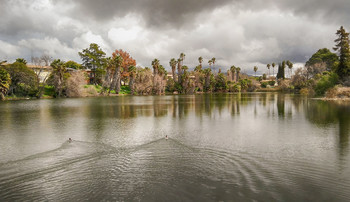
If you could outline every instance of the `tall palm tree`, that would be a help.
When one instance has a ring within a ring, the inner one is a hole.
[[[161,62],[157,59],[154,59],[151,64],[152,64],[152,65],[154,72],[154,76],[158,74],[159,62]]]
[[[180,57],[182,64],[180,65],[183,65],[183,60],[184,60],[186,55],[183,53],[182,54],[181,52]]]
[[[268,75],[269,73],[268,77],[270,77],[270,66],[272,65],[268,64],[267,63],[267,68],[269,72]]]
[[[238,67],[236,69],[237,77],[236,75],[236,80],[239,81],[239,77],[241,69],[242,68]]]
[[[209,60],[208,63],[211,69],[211,66],[213,62],[212,60]]]
[[[256,73],[258,69],[258,67],[256,66],[254,66],[255,77],[256,77]]]
[[[212,60],[213,66],[214,71],[216,72],[215,67],[216,58],[214,57],[210,60]]]
[[[176,66],[177,62],[175,58],[172,58],[169,63],[170,67],[171,65],[172,71],[172,76],[175,82],[176,78],[175,74],[176,68]]]
[[[214,65],[215,65],[216,59],[214,56],[211,60],[212,60],[213,64]]]
[[[177,61],[178,69],[178,82],[181,83],[182,68],[182,61],[180,57]]]
[[[273,69],[273,77],[274,75],[274,68],[276,65],[273,61],[272,65]]]
[[[230,68],[230,70],[232,73],[232,81],[235,81],[235,76],[236,68],[233,64]]]
[[[286,63],[289,69],[289,72],[291,78],[292,73],[293,63],[292,63],[288,60]]]
[[[203,58],[200,56],[198,59],[200,66],[202,67]]]
[[[121,68],[123,61],[123,60],[122,56],[118,55],[115,55],[115,56],[111,58],[110,65],[111,63],[112,68],[114,71],[112,78],[112,80],[108,94],[114,89],[116,92],[118,94],[120,90],[121,74]]]
[[[63,89],[64,83],[64,74],[66,71],[66,69],[64,65],[64,62],[59,59],[55,59],[51,64],[52,69],[53,67],[53,72],[51,73],[56,76],[57,80],[55,83],[55,87],[59,98],[60,97],[61,97]]]
[[[131,89],[131,94],[134,94],[134,82],[136,75],[136,67],[132,65],[133,66],[129,66],[128,71],[130,74],[129,88]]]

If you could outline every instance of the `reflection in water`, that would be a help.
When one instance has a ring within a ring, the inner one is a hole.
[[[243,93],[241,94],[214,94],[159,96],[129,96],[77,99],[36,100],[0,103],[0,119],[2,124],[0,128],[0,198],[6,201],[15,200],[38,200],[73,201],[77,200],[162,201],[174,200],[179,201],[229,201],[235,199],[239,201],[253,200],[272,201],[350,201],[350,162],[349,158],[350,112],[350,104],[311,100],[299,95],[272,93]],[[74,140],[72,144],[62,143],[70,137]],[[169,141],[164,139],[165,135],[170,136]]]
[[[308,119],[312,123],[316,124],[320,127],[328,127],[331,125],[337,125],[338,127],[339,145],[338,144],[339,150],[339,156],[342,157],[348,153],[349,147],[350,123],[350,108],[348,103],[341,103],[321,101],[309,101],[306,106],[305,114]]]

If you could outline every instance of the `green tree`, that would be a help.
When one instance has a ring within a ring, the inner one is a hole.
[[[215,91],[226,91],[228,89],[227,80],[226,76],[222,73],[218,73],[218,74],[215,81],[216,81],[215,84]]]
[[[278,68],[278,72],[276,77],[278,78],[276,79],[284,79],[285,77],[285,61],[284,61],[280,64],[279,64]]]
[[[24,58],[18,58],[17,57],[16,62],[25,64],[26,66],[27,62]]]
[[[315,53],[311,56],[311,57],[305,64],[305,66],[311,66],[317,64],[325,63],[326,65],[326,69],[329,71],[334,70],[336,69],[336,65],[339,61],[338,56],[334,53],[332,53],[329,49],[325,48],[321,49],[320,49]]]
[[[38,78],[34,71],[28,68],[24,63],[20,62],[14,62],[13,64],[4,66],[3,68],[10,74],[11,79],[11,83],[10,88],[8,93],[17,95],[22,96],[36,96],[38,91]]]
[[[93,82],[96,86],[97,80],[100,79],[101,81],[101,78],[97,78],[98,77],[102,77],[105,68],[107,63],[107,59],[105,57],[106,53],[96,44],[95,43],[91,43],[89,48],[83,49],[82,52],[79,52],[79,56],[80,56],[83,62],[83,66],[87,69],[91,69],[93,73]]]
[[[82,65],[78,64],[77,62],[73,61],[70,60],[70,61],[65,62],[64,66],[67,68],[70,68],[78,70],[83,68]]]
[[[350,76],[350,58],[349,39],[349,32],[348,34],[342,25],[339,30],[337,30],[336,34],[338,37],[334,42],[336,43],[334,48],[332,48],[336,51],[338,51],[339,57],[339,64],[337,68],[336,67],[336,72],[340,78],[344,78]]]
[[[275,65],[276,65],[273,61],[272,65],[273,71],[273,76],[275,76],[274,71]]]
[[[0,100],[4,100],[5,96],[7,93],[10,87],[11,82],[11,78],[9,73],[4,69],[0,67]]]

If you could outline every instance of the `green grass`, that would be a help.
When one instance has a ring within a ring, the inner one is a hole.
[[[119,94],[125,94],[123,95],[130,94],[131,94],[131,88],[130,90],[129,86],[121,86],[121,90],[120,90]]]
[[[44,91],[43,96],[44,98],[47,97],[45,98],[49,97],[53,97],[55,94],[55,90],[54,86],[45,85],[44,87]]]
[[[131,94],[131,90],[130,90],[129,86],[121,86],[121,89],[119,93],[120,94],[124,95]],[[84,85],[84,88],[89,88],[89,86],[91,86],[95,87],[96,91],[99,93],[101,93],[103,87],[99,85]],[[112,94],[116,94],[116,91],[115,90],[111,90],[110,94],[111,93]],[[108,92],[108,89],[107,90]]]

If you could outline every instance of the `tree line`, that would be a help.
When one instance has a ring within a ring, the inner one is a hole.
[[[19,57],[13,64],[8,64],[4,61],[0,62],[0,98],[4,99],[6,95],[27,96],[39,98],[51,91],[53,97],[73,97],[82,96],[86,82],[93,84],[95,88],[88,87],[88,89],[102,95],[119,94],[122,88],[126,88],[134,95],[158,95],[167,93],[190,94],[198,92],[230,92],[253,91],[260,88],[273,87],[276,80],[281,89],[314,92],[318,94],[324,94],[326,90],[338,84],[349,85],[350,69],[349,35],[342,26],[337,30],[334,50],[336,54],[325,48],[318,51],[307,61],[304,68],[299,68],[293,73],[293,63],[288,60],[277,63],[266,64],[267,74],[257,77],[256,73],[259,67],[253,66],[254,76],[249,76],[241,73],[241,68],[233,65],[224,73],[219,67],[217,72],[213,70],[217,61],[215,57],[208,60],[209,67],[203,68],[204,57],[198,57],[198,65],[191,70],[185,65],[186,57],[185,53],[180,53],[178,58],[171,58],[169,62],[171,69],[169,75],[159,59],[155,58],[151,63],[151,67],[139,67],[129,53],[120,49],[115,50],[109,58],[98,44],[91,43],[89,47],[78,53],[82,61],[82,65],[70,60],[66,62],[59,59],[54,60],[48,55],[32,58],[32,63],[37,66],[51,66],[52,73],[40,81],[41,69],[34,71],[27,67],[27,61]],[[279,68],[275,77],[275,67]],[[288,78],[284,77],[287,69]],[[271,66],[273,71],[272,76],[270,70]]]

